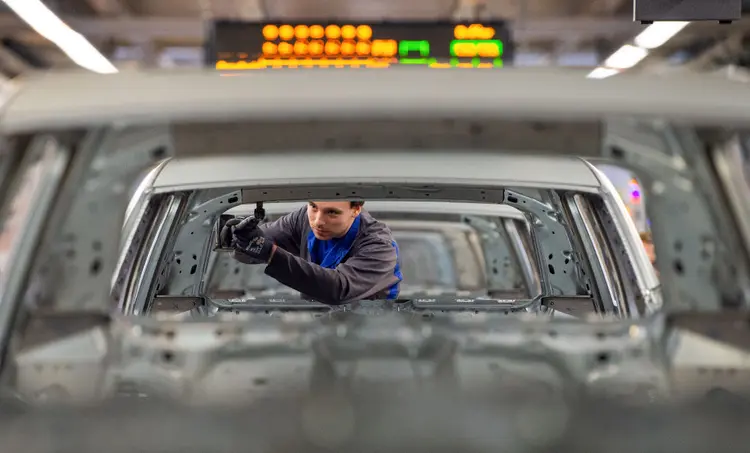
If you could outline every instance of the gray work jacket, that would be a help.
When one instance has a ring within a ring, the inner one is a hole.
[[[364,210],[360,214],[360,225],[358,233],[349,252],[335,269],[328,269],[310,261],[310,254],[307,248],[307,239],[310,228],[305,206],[274,221],[260,226],[265,235],[276,243],[277,249],[265,270],[265,274],[311,298],[327,304],[341,304],[364,299],[385,299],[391,287],[400,280],[393,274],[399,258],[390,229],[384,223],[377,220]]]

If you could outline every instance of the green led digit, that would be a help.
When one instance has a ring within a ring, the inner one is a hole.
[[[399,53],[400,57],[399,62],[401,64],[406,64],[429,65],[435,62],[435,58],[430,58],[430,46],[429,41],[423,40],[416,41],[412,40],[407,40],[399,42]],[[409,53],[419,52],[420,58],[409,58]]]
[[[406,40],[399,43],[399,53],[401,58],[408,58],[410,52],[419,52],[421,58],[428,58],[430,54],[430,43],[426,40],[421,40],[417,41],[411,40]]]

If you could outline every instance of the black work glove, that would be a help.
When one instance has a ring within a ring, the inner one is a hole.
[[[234,258],[243,263],[248,264],[255,264],[266,263],[270,259],[273,248],[273,242],[264,235],[262,231],[258,226],[260,220],[253,217],[248,217],[244,219],[230,219],[221,230],[220,237],[221,245],[231,247],[234,251]]]

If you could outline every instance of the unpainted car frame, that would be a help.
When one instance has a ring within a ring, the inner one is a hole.
[[[484,295],[500,292],[517,292],[519,297],[540,293],[539,279],[534,260],[534,252],[529,249],[528,224],[523,214],[514,208],[504,205],[484,205],[476,203],[460,203],[401,201],[372,201],[366,204],[366,210],[377,218],[385,220],[398,237],[418,240],[437,250],[445,250],[445,254],[436,255],[444,276],[433,275],[431,282],[408,281],[407,250],[402,250],[405,279],[405,284],[401,293],[427,292],[434,294],[458,291],[459,295],[467,296],[485,287]],[[257,267],[253,270],[232,259],[230,254],[217,253],[210,259],[206,273],[211,286],[218,288],[240,288],[261,270]],[[300,207],[301,203],[273,203],[263,205],[269,222]],[[255,205],[241,205],[225,212],[224,216],[248,217],[254,214]],[[455,286],[446,285],[442,278],[455,282]],[[415,256],[415,260],[430,258]],[[412,262],[413,266],[419,266],[419,262]]]
[[[654,279],[652,268],[631,266],[631,262],[639,263],[643,260],[627,259],[616,269],[612,247],[602,235],[594,236],[597,220],[577,213],[592,209],[583,198],[548,189],[563,189],[571,192],[598,193],[611,200],[616,209],[610,214],[619,231],[627,231],[627,235],[616,237],[620,243],[627,243],[640,259],[644,253],[633,224],[606,178],[589,164],[567,158],[543,157],[494,156],[483,153],[461,155],[432,152],[428,173],[414,174],[412,156],[402,153],[359,153],[352,155],[329,155],[331,159],[340,163],[335,172],[330,166],[309,164],[294,166],[303,156],[288,153],[283,156],[262,154],[198,159],[176,159],[155,170],[154,180],[137,205],[142,208],[150,203],[164,203],[159,196],[181,196],[169,217],[128,221],[134,224],[159,224],[163,231],[173,232],[144,245],[129,243],[128,248],[146,247],[147,252],[131,252],[148,259],[119,269],[137,268],[138,285],[121,279],[121,285],[115,288],[126,313],[144,313],[156,294],[169,283],[170,294],[199,297],[205,294],[205,271],[209,258],[209,236],[216,217],[229,207],[260,200],[292,200],[308,194],[322,198],[360,197],[366,199],[389,199],[466,200],[510,204],[527,213],[536,227],[531,229],[542,287],[542,294],[548,296],[593,295],[599,311],[634,317],[655,310],[656,284],[646,286],[642,282]],[[633,276],[636,288],[631,294],[625,294],[629,287],[616,279],[621,275]],[[229,181],[245,189],[221,193],[219,187]],[[253,168],[264,176],[251,178],[245,176],[246,168]],[[538,199],[517,191],[539,191]],[[512,181],[519,190],[506,190],[506,181]],[[386,168],[404,168],[395,177]],[[534,168],[534,175],[522,176],[525,168]],[[133,294],[122,294],[121,287],[132,287]],[[489,170],[482,175],[477,170],[483,163]],[[157,204],[151,212],[166,212]],[[380,163],[379,169],[369,163],[375,159]],[[559,206],[566,203],[570,206],[564,213]],[[348,176],[336,178],[337,172],[342,172]],[[284,174],[273,171],[284,167]]]
[[[66,381],[68,399],[92,397],[91,386],[71,384],[71,378],[97,370],[102,384],[114,385],[115,376],[105,371],[109,353],[89,343],[92,338],[106,339],[114,331],[117,345],[133,345],[155,358],[166,345],[153,337],[160,332],[181,331],[189,335],[203,335],[213,329],[205,325],[168,323],[146,318],[123,320],[111,319],[110,284],[101,277],[116,270],[119,244],[111,235],[122,225],[122,216],[105,208],[127,205],[127,186],[145,167],[177,150],[198,154],[217,149],[288,149],[290,162],[309,153],[333,148],[456,149],[440,157],[445,164],[459,164],[458,151],[466,159],[499,159],[466,148],[521,152],[529,150],[609,159],[635,170],[651,194],[649,206],[664,295],[664,313],[639,320],[598,323],[565,322],[555,329],[557,341],[545,343],[547,358],[562,356],[574,379],[595,386],[590,377],[599,369],[571,357],[605,353],[623,358],[616,362],[617,376],[599,377],[598,383],[655,373],[663,384],[673,354],[664,341],[692,319],[683,312],[702,313],[697,329],[726,321],[714,314],[747,307],[749,220],[736,216],[746,202],[746,191],[731,174],[728,163],[741,144],[733,125],[745,126],[750,120],[746,107],[749,94],[732,82],[697,78],[665,82],[649,79],[620,77],[603,83],[560,74],[529,74],[522,71],[499,74],[466,73],[461,94],[455,97],[451,72],[344,73],[323,71],[315,74],[318,90],[301,92],[311,74],[268,74],[222,79],[209,74],[127,75],[110,78],[83,76],[43,77],[21,90],[4,106],[0,127],[11,136],[10,154],[24,153],[20,166],[43,161],[49,177],[35,187],[40,199],[26,218],[23,239],[12,255],[16,265],[3,275],[0,332],[4,332],[5,370],[15,370],[13,382],[26,387],[23,394],[49,397],[48,387],[29,385],[31,367],[60,360],[74,349],[86,358],[71,374],[46,381]],[[501,321],[504,337],[519,345],[549,334],[553,320],[507,320]],[[393,168],[368,168],[374,173],[387,174],[411,195],[421,192],[402,180],[420,173],[418,156],[414,152],[408,174],[392,174]],[[236,332],[249,342],[270,336],[275,328],[251,322]],[[144,376],[144,356],[121,365],[119,375]],[[648,269],[646,256],[629,240],[622,244],[623,253]],[[388,162],[389,157],[365,151],[352,169],[361,171],[365,162]],[[366,195],[386,195],[379,186],[361,186],[362,180],[352,180],[348,186]],[[523,195],[499,189],[490,194],[497,203]],[[466,200],[468,187],[492,186],[476,177],[457,197]],[[248,188],[236,194],[237,199],[258,200],[259,194]],[[63,313],[75,320],[62,330],[53,321]],[[624,351],[645,351],[648,359],[625,359]],[[149,98],[121,96],[134,91],[160,93]],[[53,87],[60,97],[54,105],[45,99]],[[445,175],[453,189],[467,182]],[[492,328],[483,335],[492,342],[501,341]],[[189,353],[172,338],[169,348]],[[243,117],[242,123],[225,123],[225,117]],[[29,290],[40,281],[41,298]],[[229,187],[248,180],[246,173],[241,181],[222,181]],[[618,200],[604,199],[616,213]],[[165,234],[157,225],[146,234]],[[652,98],[647,107],[641,100],[646,92]],[[566,342],[580,346],[573,352],[564,346]],[[404,162],[391,153],[389,163]],[[307,199],[305,191],[293,197]],[[170,202],[165,209],[179,208]]]

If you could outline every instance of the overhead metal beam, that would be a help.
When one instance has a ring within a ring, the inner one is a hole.
[[[633,0],[595,0],[592,2],[588,3],[586,9],[589,14],[597,15],[602,14],[612,14],[622,9],[625,3],[632,4]]]
[[[206,24],[201,18],[166,18],[160,17],[154,18],[146,17],[106,18],[71,17],[66,16],[61,19],[73,29],[87,37],[98,39],[114,38],[130,41],[138,41],[169,38],[184,39],[203,39],[205,35]],[[19,19],[15,14],[0,14],[0,28],[6,36],[30,31],[29,26]]]
[[[31,67],[38,69],[46,69],[50,67],[49,63],[44,58],[40,56],[36,49],[12,38],[2,38],[0,41],[0,46],[1,46]]]
[[[22,74],[33,69],[29,64],[15,54],[4,47],[5,46],[0,45],[0,68],[1,68],[14,75]]]
[[[201,42],[206,36],[206,22],[198,18],[137,18],[133,17],[123,18],[96,18],[64,17],[65,22],[75,30],[89,38],[96,39],[112,38],[122,42],[142,42],[146,40],[183,40]],[[634,23],[631,18],[597,18],[576,17],[561,19],[529,19],[513,27],[514,39],[522,44],[538,41],[583,41],[597,39],[615,39],[636,34],[643,29],[642,25]],[[27,30],[27,26],[10,15],[0,15],[0,29],[9,34],[15,31]]]
[[[130,9],[120,0],[85,0],[91,9],[101,16],[123,16],[131,14]]]
[[[263,8],[267,18],[274,20],[307,18],[321,21],[330,20],[364,21],[387,20],[435,20],[448,18],[455,6],[455,0],[432,0],[426,1],[404,0],[377,0],[373,1],[331,0],[263,0]]]
[[[520,24],[513,26],[512,31],[514,39],[519,42],[551,41],[566,42],[574,42],[591,41],[597,39],[619,39],[630,36],[634,36],[644,29],[643,25],[635,23],[631,19],[615,18],[583,18],[557,19],[529,19]]]
[[[483,0],[458,0],[455,8],[452,14],[453,19],[459,21],[467,21],[477,19],[478,13],[480,13],[482,8],[485,4]]]
[[[265,5],[261,0],[212,0],[208,3],[213,17],[219,17],[224,18],[231,17],[244,20],[259,20],[266,16]]]

